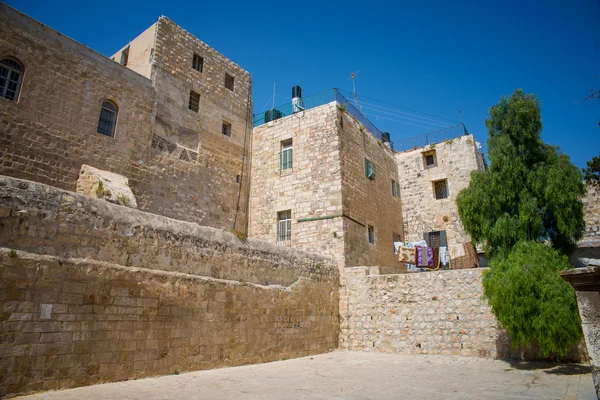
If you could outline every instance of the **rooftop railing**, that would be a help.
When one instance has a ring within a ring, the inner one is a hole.
[[[458,124],[431,132],[415,136],[397,140],[394,144],[394,149],[399,152],[415,149],[421,147],[454,139],[468,134],[463,124]]]
[[[291,102],[278,106],[273,109],[253,115],[253,126],[255,127],[266,123],[270,121],[295,114],[299,112],[311,109],[329,103],[336,100],[346,112],[357,120],[370,132],[380,140],[382,132],[372,123],[344,96],[337,89],[333,88],[307,97],[302,98],[301,103],[295,102]]]

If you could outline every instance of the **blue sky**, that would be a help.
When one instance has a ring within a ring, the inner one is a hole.
[[[518,88],[537,95],[541,102],[545,142],[559,146],[580,168],[593,156],[600,154],[600,104],[579,104],[591,90],[600,88],[600,0],[552,1],[391,1],[352,2],[284,1],[275,3],[238,1],[122,1],[104,0],[100,2],[39,0],[8,0],[8,4],[76,40],[108,56],[112,54],[140,33],[161,15],[165,15],[252,73],[254,106],[256,113],[270,107],[274,78],[277,82],[276,105],[290,102],[292,85],[302,83],[304,97],[334,87],[351,93],[350,72],[360,71],[356,80],[358,96],[364,103],[363,112],[382,130],[390,132],[393,141],[434,130],[440,121],[381,103],[396,105],[453,120],[460,120],[457,110],[461,109],[467,129],[484,145],[487,137],[484,121],[491,106]]]

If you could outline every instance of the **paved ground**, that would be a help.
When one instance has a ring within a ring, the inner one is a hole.
[[[222,399],[231,400],[262,399],[371,399],[375,400],[398,399],[596,399],[589,367],[580,365],[566,364],[514,363],[495,360],[442,356],[405,356],[401,355],[359,352],[336,351],[328,354],[271,363],[196,372],[93,386],[24,397],[19,399],[59,399],[63,400],[138,399],[150,400],[167,399]]]

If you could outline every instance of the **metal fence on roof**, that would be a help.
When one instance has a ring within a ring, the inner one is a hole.
[[[344,96],[335,88],[302,98],[301,110],[306,110],[336,101],[344,108],[347,113],[356,119],[370,132],[380,140],[382,132],[372,123]],[[292,115],[299,112],[300,105],[298,103],[290,102],[285,104],[278,106],[273,109],[253,115],[253,126],[255,127],[276,119]]]
[[[397,151],[403,151],[410,150],[436,143],[439,143],[457,138],[464,135],[468,134],[463,124],[458,124],[420,135],[397,140],[394,143],[394,149]]]

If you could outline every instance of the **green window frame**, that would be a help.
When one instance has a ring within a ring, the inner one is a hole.
[[[370,161],[367,159],[365,159],[365,173],[367,178],[371,180],[374,180],[376,175],[376,169],[375,164]]]

